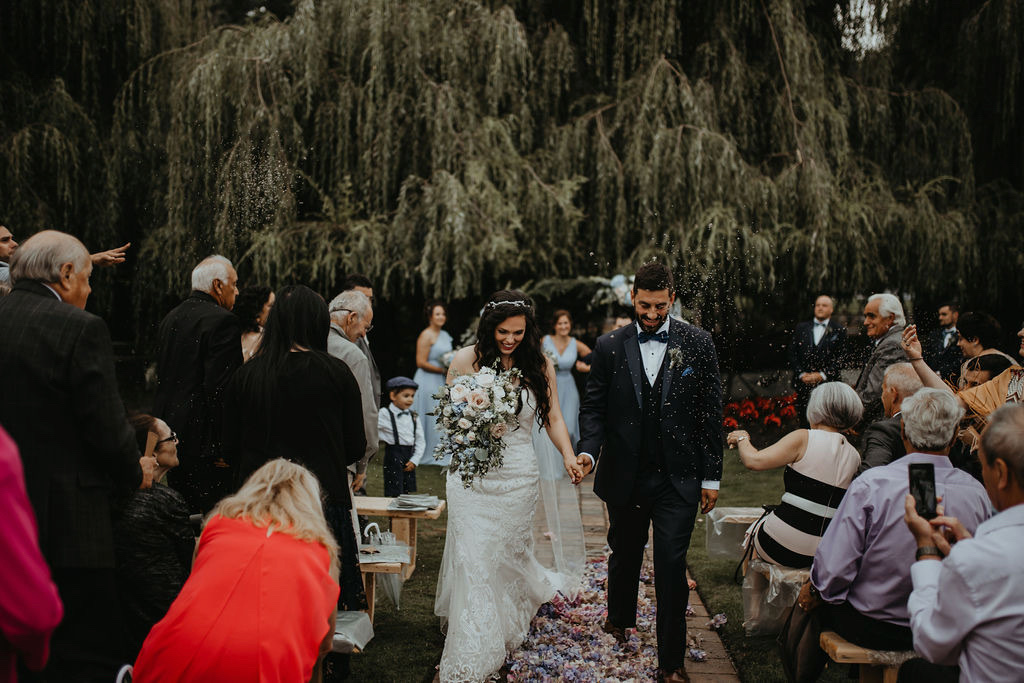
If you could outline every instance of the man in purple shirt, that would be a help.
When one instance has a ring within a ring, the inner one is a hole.
[[[906,524],[916,539],[918,560],[911,568],[913,587],[908,606],[916,650],[933,664],[914,659],[904,665],[912,679],[936,681],[944,677],[957,680],[938,665],[959,664],[959,681],[1024,681],[1024,571],[1024,543],[1024,426],[1024,404],[1007,404],[995,412],[982,435],[979,458],[986,492],[999,513],[978,527],[973,538],[957,519],[943,515],[928,521],[917,515],[912,498],[905,500]]]
[[[947,456],[964,412],[953,394],[939,390],[922,389],[902,403],[902,433],[908,454],[890,464],[869,469],[850,485],[815,553],[811,574],[812,593],[817,591],[824,602],[823,625],[862,647],[884,650],[907,650],[913,648],[907,603],[912,587],[910,571],[917,545],[904,520],[904,499],[909,490],[908,464],[929,463],[934,466],[937,495],[942,498],[947,513],[958,517],[972,533],[990,514],[990,506],[984,488],[970,475],[953,467]]]

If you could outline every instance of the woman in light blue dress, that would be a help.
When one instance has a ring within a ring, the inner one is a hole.
[[[447,317],[445,304],[438,300],[432,300],[425,307],[425,315],[428,326],[420,334],[417,340],[416,355],[417,369],[413,379],[419,386],[414,399],[413,410],[417,413],[421,428],[425,438],[425,454],[418,465],[433,465],[448,466],[448,459],[436,460],[433,455],[434,449],[440,438],[434,415],[427,414],[434,411],[438,401],[432,396],[445,381],[448,363],[442,361],[442,357],[453,350],[453,340],[449,333],[442,329]]]
[[[580,397],[572,372],[573,368],[580,372],[589,372],[590,366],[577,359],[591,354],[591,349],[584,343],[570,336],[573,322],[570,313],[566,310],[557,310],[553,317],[553,334],[544,336],[542,343],[543,350],[555,363],[557,386],[560,405],[573,445],[579,440],[579,419]]]

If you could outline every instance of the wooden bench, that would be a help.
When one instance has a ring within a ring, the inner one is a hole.
[[[403,571],[403,564],[399,562],[382,562],[372,563],[364,562],[360,564],[368,608],[367,611],[372,625],[374,617],[376,574],[380,573],[385,574],[401,574]]]
[[[381,516],[391,518],[391,531],[395,536],[396,540],[406,543],[410,549],[410,563],[402,570],[402,579],[409,579],[414,571],[416,563],[417,522],[421,519],[438,519],[446,508],[446,502],[442,500],[437,508],[423,511],[395,510],[389,510],[388,506],[396,499],[389,497],[355,496],[354,501],[356,510],[358,514],[370,516]]]
[[[820,634],[819,644],[832,660],[838,663],[859,665],[859,682],[864,683],[896,683],[899,668],[904,662],[917,656],[914,651],[884,651],[867,649],[853,644],[832,631],[825,631]]]

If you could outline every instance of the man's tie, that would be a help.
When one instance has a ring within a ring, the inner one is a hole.
[[[645,331],[641,331],[638,336],[639,343],[642,344],[650,341],[654,341],[667,344],[669,340],[669,336],[668,332],[664,331],[653,333]]]
[[[956,332],[955,330],[944,330],[944,336],[943,347],[945,348],[950,346]]]

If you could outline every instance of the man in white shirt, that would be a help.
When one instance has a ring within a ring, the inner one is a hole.
[[[908,603],[915,650],[934,664],[950,666],[958,664],[960,681],[1024,681],[1024,542],[1024,429],[1024,404],[1007,404],[994,413],[982,436],[979,456],[985,489],[998,514],[978,526],[973,539],[957,518],[940,516],[928,521],[916,513],[913,496],[906,496],[906,522],[917,542],[916,562],[911,567],[913,587]],[[944,673],[921,659],[906,663],[907,675],[919,675],[924,669],[929,680],[938,682]]]

